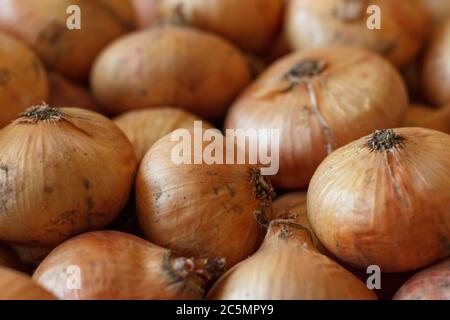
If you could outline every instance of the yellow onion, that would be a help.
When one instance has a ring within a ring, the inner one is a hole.
[[[443,20],[445,20],[450,14],[450,1],[444,0],[423,0],[424,3],[426,8],[427,8],[431,15],[434,24],[437,24]]]
[[[255,53],[261,53],[266,50],[275,38],[280,26],[282,18],[283,0],[228,0],[224,1],[198,0],[165,0],[160,2],[159,9],[160,19],[167,21],[188,25],[216,33],[224,37],[233,42],[245,51],[249,51]]]
[[[66,107],[78,107],[83,108],[94,111],[98,110],[96,103],[86,88],[76,83],[72,82],[68,79],[62,75],[58,73],[53,71],[48,71],[49,92],[49,97],[48,99],[49,105],[59,108]]]
[[[439,259],[450,255],[450,179],[450,136],[434,130],[419,128],[400,128],[387,130],[378,130],[371,135],[353,142],[337,150],[327,157],[318,168],[311,181],[307,195],[308,216],[314,231],[325,247],[342,260],[354,266],[365,268],[371,265],[378,265],[383,272],[400,272],[412,270],[425,266]]]
[[[0,4],[0,28],[16,35],[30,45],[43,61],[47,65],[75,80],[86,80],[92,63],[99,52],[110,42],[130,30],[128,23],[124,23],[122,16],[116,12],[113,5],[106,5],[111,1],[103,0],[2,0]],[[72,20],[66,10],[72,5],[77,5],[81,12],[81,29],[75,30],[68,28],[67,21]],[[125,2],[129,0],[120,0],[120,2]],[[119,0],[114,0],[115,4]]]
[[[273,180],[274,185],[284,188],[303,188],[307,186],[312,175],[319,164],[331,151],[338,147],[363,136],[378,128],[400,126],[403,122],[408,104],[406,88],[398,72],[386,61],[377,55],[360,49],[345,47],[331,47],[292,54],[280,60],[266,70],[241,96],[232,106],[225,123],[226,128],[235,129],[280,129],[280,170]]]
[[[422,127],[444,132],[450,134],[450,104],[440,109],[434,109],[428,106],[420,105],[412,105],[409,109],[404,125],[404,127]]]
[[[173,163],[172,152],[179,142],[172,141],[170,133],[156,142],[141,162],[136,181],[136,200],[140,224],[148,240],[159,245],[179,251],[182,255],[206,258],[225,257],[227,269],[239,262],[255,251],[262,240],[263,230],[259,223],[267,220],[271,213],[271,201],[275,195],[272,187],[265,177],[260,175],[260,170],[253,165],[237,164],[208,164],[204,162],[200,164],[177,164]],[[235,147],[225,144],[223,154],[229,153]],[[204,141],[202,145],[205,149],[210,144]]]
[[[36,283],[27,275],[17,271],[4,267],[0,266],[0,300],[54,300],[55,298],[52,294],[40,286]]]
[[[137,21],[138,28],[144,29],[152,26],[155,22],[158,16],[158,7],[157,5],[160,0],[131,0],[135,13]]]
[[[275,220],[271,223],[265,239],[259,250],[249,258],[243,261],[224,274],[214,285],[207,296],[208,299],[231,300],[241,300],[245,299],[256,300],[337,300],[376,300],[376,295],[367,288],[365,284],[344,268],[318,251],[311,240],[308,229],[299,224],[283,220]]]
[[[0,31],[0,129],[17,117],[20,112],[22,112],[31,105],[40,103],[48,98],[48,86],[46,72],[38,58],[24,43]]]
[[[196,259],[183,257],[167,249],[162,248],[140,238],[128,234],[115,231],[99,231],[84,234],[69,240],[59,246],[42,262],[33,275],[33,279],[60,299],[83,300],[125,299],[130,300],[177,299],[199,299],[203,297],[205,285],[220,274],[223,267],[223,261],[219,259]]]
[[[103,6],[103,9],[107,12],[122,25],[122,27],[129,31],[137,28],[138,24],[137,13],[133,4],[131,0],[93,0],[98,1],[99,5]]]
[[[394,297],[394,300],[450,300],[450,258],[447,259],[423,270],[416,274],[403,285]]]
[[[24,269],[19,258],[10,248],[5,245],[1,244],[0,245],[0,266],[6,267],[18,270]]]
[[[233,46],[215,35],[188,28],[168,27],[146,30],[134,33],[119,40],[107,48],[98,58],[93,69],[91,80],[91,84],[94,95],[108,113],[117,114],[130,110],[169,105],[183,108],[205,118],[217,118],[223,115],[229,105],[250,79],[250,73],[248,65],[243,55]]]
[[[202,126],[206,128],[212,128],[212,126],[201,120],[201,119],[190,113],[180,109],[168,107],[160,107],[160,108],[136,110],[125,113],[117,117],[114,121],[119,128],[123,131],[133,145],[138,162],[140,162],[153,144],[162,137],[176,129],[183,128],[189,129],[194,127],[194,121],[202,121]]]
[[[421,71],[421,77],[422,91],[429,101],[437,106],[441,106],[450,103],[450,94],[448,90],[450,83],[450,63],[448,57],[450,54],[450,18],[448,18],[439,25],[435,30],[428,46],[424,54],[423,63]]]
[[[429,19],[426,10],[421,0],[398,1],[384,0],[291,0],[288,5],[286,20],[286,30],[289,43],[293,49],[302,50],[332,45],[347,45],[365,48],[383,55],[397,66],[404,66],[413,59],[421,47],[428,33]],[[371,29],[372,21],[371,14],[366,14],[370,5],[378,5],[380,20],[379,29]]]
[[[87,110],[74,108],[52,108],[45,105],[30,108],[11,124],[0,131],[0,241],[39,246],[54,245],[78,233],[101,228],[107,224],[116,216],[126,203],[133,180],[136,166],[136,162],[130,142],[112,121],[96,113]]]

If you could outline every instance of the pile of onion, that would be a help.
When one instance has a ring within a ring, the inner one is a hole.
[[[447,259],[423,270],[416,274],[403,285],[394,297],[394,300],[450,300],[450,258]]]
[[[325,0],[321,1],[313,0],[290,0],[288,6],[286,20],[286,30],[289,43],[293,49],[299,50],[334,45],[349,45],[368,49],[383,55],[397,66],[404,66],[414,58],[420,49],[428,33],[429,19],[422,0],[397,1],[385,0]],[[371,17],[367,12],[370,5],[378,6],[380,21],[379,29],[371,29],[372,21],[375,16]]]
[[[17,271],[4,267],[0,266],[0,300],[54,300],[55,298],[52,294],[40,286],[35,282],[27,275]]]
[[[325,247],[342,260],[356,267],[365,268],[371,265],[378,265],[383,272],[402,272],[420,268],[450,255],[450,173],[450,136],[434,130],[419,128],[399,128],[401,129],[378,130],[372,134],[351,143],[335,151],[323,161],[312,178],[308,191],[307,202],[309,219],[314,231]]]
[[[207,295],[207,299],[234,300],[270,300],[274,299],[281,300],[376,300],[376,295],[367,288],[365,284],[348,271],[335,262],[318,251],[312,241],[310,231],[305,227],[299,224],[285,220],[273,220],[270,225],[265,239],[259,250],[249,258],[243,261],[224,274],[215,284]]]
[[[129,110],[164,106],[168,105],[183,108],[207,119],[213,119],[220,118],[237,95],[250,80],[250,72],[249,67],[244,57],[239,50],[224,40],[212,34],[188,28],[168,27],[140,31],[129,35],[117,41],[107,48],[99,57],[94,66],[91,79],[92,89],[95,97],[108,113],[119,114]]]
[[[52,108],[46,105],[31,107],[12,123],[0,131],[0,241],[39,246],[55,245],[64,240],[79,233],[102,228],[116,216],[126,203],[133,182],[136,165],[136,161],[131,144],[118,127],[110,120],[96,113],[87,110],[74,108]]]
[[[232,107],[227,117],[225,127],[233,129],[280,129],[280,170],[272,180],[276,186],[284,188],[303,188],[307,186],[312,175],[319,164],[334,149],[363,136],[378,128],[385,128],[402,125],[408,104],[407,90],[397,70],[389,63],[377,55],[364,50],[347,47],[330,47],[292,54],[280,60],[266,70],[241,96]]]
[[[129,0],[42,0],[38,1],[32,0],[1,0],[0,5],[0,28],[16,35],[30,45],[46,64],[70,78],[77,80],[86,80],[88,76],[92,62],[100,51],[110,42],[129,31],[132,27],[124,19],[124,13],[118,13],[117,8],[122,8]],[[81,13],[81,30],[70,30],[66,24],[69,17],[66,10],[72,5],[79,6]]]
[[[31,105],[37,104],[47,99],[48,93],[48,86],[46,72],[38,58],[24,43],[0,31],[0,129],[17,117],[18,114],[23,111]]]
[[[422,90],[424,94],[429,100],[431,102],[437,106],[441,106],[450,103],[450,94],[448,88],[450,85],[450,62],[448,58],[450,54],[450,17],[436,28],[428,46],[424,54],[422,70],[421,71],[421,78]]]
[[[59,246],[42,262],[33,275],[33,279],[51,292],[60,299],[100,300],[111,299],[142,300],[169,299],[201,299],[204,294],[204,289],[208,282],[221,274],[223,267],[223,259],[203,259],[185,258],[167,249],[162,248],[138,237],[115,231],[99,231],[84,234],[69,240]]]
[[[137,160],[140,162],[153,144],[158,140],[167,134],[177,129],[184,128],[190,129],[194,127],[195,121],[202,121],[203,128],[212,128],[212,126],[194,115],[181,109],[169,107],[160,107],[160,108],[136,110],[127,112],[117,117],[114,121],[118,127],[122,130],[133,145]]]
[[[409,109],[404,125],[404,127],[422,127],[444,132],[450,134],[450,105],[446,105],[440,109],[435,109],[428,106],[420,105],[412,105]]]
[[[245,51],[256,53],[263,53],[270,45],[274,40],[281,26],[283,11],[283,0],[230,0],[222,1],[200,0],[166,0],[160,1],[159,8],[159,18],[165,21],[191,26],[216,33],[233,42]]]
[[[136,181],[136,199],[140,224],[148,240],[161,246],[179,251],[182,255],[205,258],[224,257],[226,261],[226,267],[229,268],[247,257],[257,249],[262,239],[263,229],[260,224],[267,220],[271,213],[271,202],[275,195],[269,181],[260,174],[260,170],[253,165],[235,164],[209,164],[202,161],[201,164],[174,163],[173,156],[180,143],[169,134],[156,142],[141,162]],[[225,144],[223,154],[229,153],[236,146]],[[192,144],[192,156],[197,157],[196,147]],[[208,151],[209,142],[202,142],[203,149]]]

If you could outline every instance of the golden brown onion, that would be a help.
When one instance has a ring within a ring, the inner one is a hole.
[[[55,297],[53,295],[33,281],[28,275],[0,266],[0,300],[55,300]]]
[[[47,99],[48,93],[48,85],[46,72],[38,58],[24,43],[0,31],[0,129],[17,117],[20,112],[22,112],[31,105],[37,104]]]
[[[398,1],[386,0],[302,0],[291,0],[288,5],[286,21],[286,30],[289,43],[293,49],[302,50],[333,45],[346,45],[364,48],[383,55],[397,66],[404,66],[413,59],[421,47],[428,33],[429,19],[426,10],[421,0]],[[371,4],[379,7],[380,29],[371,29],[373,12],[366,13]]]
[[[55,245],[75,234],[104,227],[108,223],[116,216],[126,203],[134,177],[136,162],[130,142],[113,122],[103,116],[87,110],[74,108],[52,108],[45,105],[30,108],[11,124],[0,131],[0,240],[22,244],[39,245]]]
[[[427,265],[450,254],[450,172],[450,136],[434,130],[419,128],[401,128],[390,130],[381,130],[338,149],[325,159],[314,174],[309,187],[307,199],[309,220],[317,236],[326,247],[339,258],[355,266],[365,268],[371,265],[378,265],[383,272],[399,272],[413,270]]]
[[[196,259],[182,257],[172,251],[162,248],[140,238],[128,234],[115,231],[98,231],[84,234],[69,240],[60,245],[45,259],[34,273],[33,278],[60,299],[83,300],[125,299],[130,300],[181,299],[199,299],[203,297],[205,285],[212,279],[219,275],[223,267],[223,261],[219,259]]]
[[[434,109],[428,106],[420,105],[412,105],[409,109],[404,125],[404,127],[422,127],[444,132],[450,134],[450,104],[440,109]]]
[[[386,61],[377,55],[360,49],[345,47],[331,47],[292,54],[280,60],[266,70],[241,96],[232,107],[227,117],[225,127],[233,129],[280,129],[280,170],[272,180],[276,186],[284,188],[303,188],[307,186],[314,171],[327,154],[338,147],[363,136],[378,128],[385,128],[402,125],[408,104],[406,88],[398,72]]]
[[[130,110],[169,105],[183,108],[207,119],[214,119],[222,116],[229,105],[250,79],[250,73],[248,65],[242,54],[233,46],[215,35],[188,28],[167,27],[141,31],[129,35],[119,40],[110,46],[99,56],[93,69],[91,84],[94,95],[108,113],[117,114]]]

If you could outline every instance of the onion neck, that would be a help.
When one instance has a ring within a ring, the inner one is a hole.
[[[316,76],[322,73],[326,66],[326,63],[322,60],[304,60],[294,66],[285,74],[285,78],[293,85],[307,82],[307,81]]]
[[[260,199],[260,205],[256,213],[256,218],[259,224],[263,226],[267,227],[268,223],[267,212],[272,210],[272,202],[275,198],[276,194],[272,185],[267,177],[261,175],[261,172],[259,168],[252,168],[250,171],[250,184],[254,194],[259,201]]]
[[[265,248],[268,244],[271,248],[276,247],[283,246],[287,245],[295,247],[299,247],[300,246],[317,251],[316,244],[315,246],[312,231],[308,227],[290,220],[281,219],[271,220],[263,245]]]
[[[47,122],[51,123],[55,123],[59,121],[64,117],[64,113],[59,109],[51,107],[44,103],[44,104],[36,106],[31,107],[24,112],[20,114],[20,118],[18,120],[21,122],[34,123]]]
[[[376,130],[371,136],[368,140],[367,146],[370,151],[377,151],[381,152],[386,151],[390,151],[395,149],[402,148],[405,138],[397,133],[391,129],[386,130]]]

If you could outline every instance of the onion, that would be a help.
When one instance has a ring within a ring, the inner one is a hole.
[[[0,129],[16,117],[21,112],[31,105],[39,103],[47,99],[48,91],[48,86],[46,72],[38,58],[26,45],[4,33],[0,31]]]
[[[159,7],[160,15],[162,20],[185,24],[202,29],[217,33],[233,42],[245,51],[249,51],[255,53],[261,53],[266,50],[275,38],[281,24],[283,8],[283,0],[230,0],[222,1],[200,0],[163,0]]]
[[[450,104],[440,109],[434,109],[430,107],[422,105],[412,105],[409,109],[404,125],[406,127],[420,127],[432,129],[450,134]]]
[[[33,281],[31,279],[28,275],[0,266],[0,300],[54,300],[55,298],[53,295],[37,284]]]
[[[272,180],[276,186],[284,188],[305,188],[317,166],[333,149],[363,136],[378,128],[385,128],[402,125],[408,104],[406,88],[399,74],[388,62],[376,55],[363,50],[346,47],[333,47],[295,53],[280,60],[263,73],[241,96],[232,107],[227,117],[225,127],[233,129],[280,129],[280,170]]]
[[[450,300],[450,258],[447,259],[423,270],[418,273],[405,283],[395,295],[393,300]]]
[[[135,13],[137,17],[137,24],[139,28],[144,29],[149,27],[153,25],[157,18],[158,14],[157,5],[160,0],[130,0],[135,10]]]
[[[30,108],[11,124],[0,131],[0,241],[39,246],[54,245],[78,233],[101,228],[110,222],[116,216],[126,203],[133,180],[136,166],[136,162],[131,144],[117,127],[108,119],[91,111],[73,108],[56,109],[44,105]]]
[[[117,21],[121,24],[123,28],[129,31],[137,28],[138,24],[138,18],[132,0],[93,0],[98,1],[101,6]]]
[[[139,163],[153,144],[162,137],[176,129],[185,128],[189,129],[194,127],[194,122],[202,120],[194,115],[180,109],[168,107],[130,111],[119,116],[114,121],[118,127],[122,130],[131,142],[134,148],[137,159]],[[206,128],[212,128],[212,126],[203,121],[202,126]]]
[[[435,24],[437,24],[443,20],[445,20],[450,14],[450,2],[447,0],[423,0],[424,3],[431,15],[432,19]]]
[[[437,106],[441,106],[450,103],[450,93],[447,91],[450,84],[450,64],[448,57],[450,54],[450,17],[441,24],[437,27],[424,54],[422,70],[421,71],[421,78],[422,90],[424,94],[429,100],[431,102]]]
[[[183,255],[203,258],[226,257],[226,267],[229,268],[245,258],[257,249],[262,239],[263,231],[259,223],[265,221],[271,215],[271,201],[275,195],[271,185],[260,173],[259,169],[251,165],[229,164],[174,164],[172,160],[172,151],[180,142],[171,141],[171,136],[167,135],[154,144],[144,158],[138,171],[136,182],[136,199],[140,224],[148,240],[159,245],[179,251]],[[228,153],[234,146],[227,145],[224,154]],[[208,142],[203,142],[203,149],[208,146]]]
[[[97,111],[96,103],[93,98],[90,94],[88,90],[82,86],[72,82],[60,74],[53,71],[49,71],[48,74],[49,87],[50,91],[49,98],[49,104],[55,107],[61,108],[64,107],[79,107],[94,111]]]
[[[253,300],[301,300],[322,300],[329,299],[376,300],[376,295],[372,292],[358,279],[348,271],[327,257],[319,253],[311,241],[308,229],[299,224],[283,220],[275,220],[271,223],[265,239],[261,247],[254,255],[240,263],[227,272],[217,281],[208,294],[207,299],[236,300],[248,299]]]
[[[0,267],[6,267],[18,270],[22,270],[24,268],[23,267],[17,255],[8,247],[6,245],[0,244]]]
[[[365,268],[371,265],[378,265],[383,272],[399,272],[413,270],[427,265],[450,254],[450,174],[450,136],[434,130],[419,128],[402,128],[390,130],[378,130],[370,136],[362,138],[345,146],[334,152],[322,162],[311,181],[307,198],[309,220],[316,234],[323,244],[336,256],[354,266]]]
[[[286,30],[289,43],[293,49],[301,50],[332,45],[349,45],[364,48],[381,54],[398,66],[404,66],[414,58],[423,44],[428,32],[429,21],[426,9],[420,0],[401,1],[381,0],[325,0],[321,1],[313,0],[291,0],[288,5],[286,20]],[[370,14],[366,14],[369,5],[377,5],[380,9],[380,30],[373,30],[368,27]]]
[[[97,54],[111,41],[129,31],[129,25],[123,23],[123,19],[112,7],[105,5],[110,0],[42,0],[38,1],[32,0],[2,0],[0,6],[0,29],[6,30],[20,37],[33,48],[44,62],[49,66],[69,77],[76,80],[86,80],[92,63]],[[69,16],[66,12],[70,5],[78,5],[81,10],[81,30],[72,30],[67,27],[67,20]]]
[[[91,83],[94,95],[108,113],[118,114],[129,110],[163,106],[167,105],[184,108],[200,116],[210,119],[222,116],[230,103],[250,79],[250,72],[246,60],[240,52],[225,41],[214,35],[188,28],[167,27],[141,31],[132,34],[114,43],[101,54],[94,67],[91,79]]]
[[[199,299],[203,297],[205,285],[220,273],[224,262],[219,258],[214,260],[186,258],[137,237],[116,231],[98,231],[84,234],[67,241],[56,248],[41,264],[34,273],[33,278],[60,299],[102,300],[119,299],[135,300],[154,299]],[[72,287],[67,287],[72,278],[74,282]],[[78,280],[72,277],[79,276]]]

